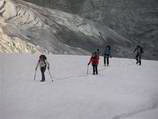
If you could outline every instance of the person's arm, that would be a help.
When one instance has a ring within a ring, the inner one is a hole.
[[[103,56],[107,55],[106,54],[106,49],[104,49]]]
[[[144,53],[144,49],[142,47],[142,55]]]
[[[137,50],[137,49],[136,47],[133,52],[134,54]]]
[[[92,57],[91,57],[89,62],[88,64],[89,66],[92,61]]]
[[[46,65],[49,71],[50,68],[50,64],[46,59]]]
[[[111,54],[112,50],[110,49],[109,55],[112,59],[112,52]]]

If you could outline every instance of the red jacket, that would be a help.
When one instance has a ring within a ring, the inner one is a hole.
[[[99,63],[99,56],[97,55],[93,56],[92,56],[88,64],[88,66],[91,62],[92,64],[93,65],[98,65]]]

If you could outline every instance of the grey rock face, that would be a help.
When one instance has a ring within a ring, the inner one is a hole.
[[[36,5],[19,0],[15,0],[14,3],[16,10],[16,15],[6,20],[7,24],[6,28],[5,33],[11,36],[12,37],[17,37],[31,43],[35,45],[38,45],[43,48],[53,53],[60,54],[88,54],[93,51],[97,48],[101,48],[102,49],[104,48],[106,44],[114,44],[116,45],[114,50],[114,56],[128,56],[131,42],[125,38],[121,36],[111,29],[107,27],[91,21],[83,18],[77,15],[75,15],[64,12],[58,10],[54,10],[46,8],[40,7]]]
[[[6,0],[1,0],[0,3],[0,53],[34,53],[41,52],[43,49],[32,44],[30,42],[24,41],[22,35],[21,37],[17,35],[18,31],[17,28],[10,24],[9,24],[5,21],[6,19],[14,17],[16,15],[16,11],[15,7],[11,1],[10,0],[4,1]]]
[[[152,59],[158,59],[158,39],[158,1],[156,0],[59,0],[61,1],[55,0],[43,0],[44,1],[42,4],[42,0],[33,0],[35,1],[30,1],[40,5],[62,10],[72,13],[74,13],[86,18],[94,21],[99,23],[99,24],[108,26],[109,27],[118,33],[131,41],[132,43],[133,49],[137,44],[141,44],[145,49],[145,58]]]
[[[158,49],[158,21],[158,1],[154,0],[149,0],[151,1],[145,0],[96,0],[87,0],[84,4],[85,6],[83,6],[82,11],[80,11],[81,16],[91,19],[95,21],[100,22],[108,26],[120,34],[127,38],[133,42],[132,45],[134,46],[137,44],[141,44],[145,49],[145,54],[146,58],[151,58],[158,59],[158,53],[157,55]],[[86,6],[90,6],[88,7],[84,7]]]

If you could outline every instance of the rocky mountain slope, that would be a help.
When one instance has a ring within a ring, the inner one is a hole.
[[[81,16],[100,23],[100,24],[105,25],[109,27],[118,33],[131,41],[133,48],[136,44],[140,44],[144,46],[146,52],[145,57],[151,59],[158,59],[158,39],[158,1],[156,0],[26,0],[37,4],[43,6],[62,10],[68,12],[80,15]]]
[[[157,49],[158,43],[157,36],[158,30],[157,23],[158,25],[157,14],[157,2],[154,0],[149,1],[143,0],[138,1],[120,0],[116,1],[102,0],[73,0],[75,1],[61,0],[58,1],[54,0],[36,0],[30,1],[40,5],[45,6],[45,7],[41,7],[37,5],[19,0],[15,0],[11,2],[10,0],[2,0],[0,4],[0,12],[5,24],[7,24],[3,28],[3,32],[12,38],[16,37],[26,42],[31,44],[34,48],[38,50],[38,47],[47,51],[57,54],[88,54],[93,51],[97,48],[101,48],[102,51],[106,44],[112,45],[113,49],[113,56],[126,57],[133,57],[132,53],[134,48],[138,44],[143,45],[145,51],[144,58],[149,59],[158,59]],[[48,7],[55,8],[57,9],[51,9],[47,8]]]
[[[6,11],[2,13],[2,17],[5,17],[5,12],[8,14],[13,14],[12,16],[8,17],[5,21],[7,24],[3,29],[5,33],[9,36],[13,37],[17,37],[22,39],[27,42],[29,42],[35,45],[36,46],[40,45],[39,46],[43,48],[47,51],[57,54],[88,54],[93,51],[97,48],[104,48],[106,44],[116,44],[116,48],[112,51],[114,51],[114,56],[128,56],[131,42],[125,38],[121,36],[111,29],[107,27],[83,18],[77,15],[71,14],[57,10],[54,9],[54,10],[46,8],[40,7],[36,5],[20,0],[16,0],[12,2],[11,6],[14,6],[15,10]],[[6,1],[7,4],[10,1]]]
[[[145,55],[148,57],[152,57],[157,58],[158,56],[157,52],[158,52],[158,24],[158,1],[156,0],[106,0],[86,0],[80,12],[78,13],[85,17],[95,21],[100,22],[108,26],[120,34],[128,39],[134,43],[132,44],[140,44],[144,47],[146,52],[149,52]]]
[[[7,20],[8,19],[16,15],[16,11],[15,7],[11,1],[7,1],[7,2],[3,0],[1,1],[0,2],[0,15],[1,13],[0,22],[0,53],[28,53],[43,52],[43,49],[38,46],[36,46],[30,42],[24,41],[24,38],[13,34],[14,33],[8,32],[12,29],[7,29],[12,25],[6,22]],[[17,29],[13,29],[11,30],[15,30]]]

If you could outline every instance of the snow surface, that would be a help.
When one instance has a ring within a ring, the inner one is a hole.
[[[89,75],[86,74],[87,70],[87,64],[89,60],[90,56],[54,55],[49,55],[48,60],[51,65],[51,72],[55,81],[52,83],[49,76],[48,72],[46,72],[46,82],[42,83],[40,81],[40,71],[37,72],[36,80],[33,80],[34,74],[34,69],[36,65],[38,59],[38,55],[29,55],[27,54],[15,55],[0,54],[0,86],[1,90],[0,107],[0,118],[3,119],[157,119],[158,117],[158,71],[157,73],[158,65],[158,61],[151,61],[143,60],[142,66],[135,65],[135,59],[126,59],[112,58],[111,61],[110,67],[104,67],[102,62],[103,58],[101,56],[101,61],[99,67],[99,75],[95,76],[91,75],[93,67],[89,66]]]

